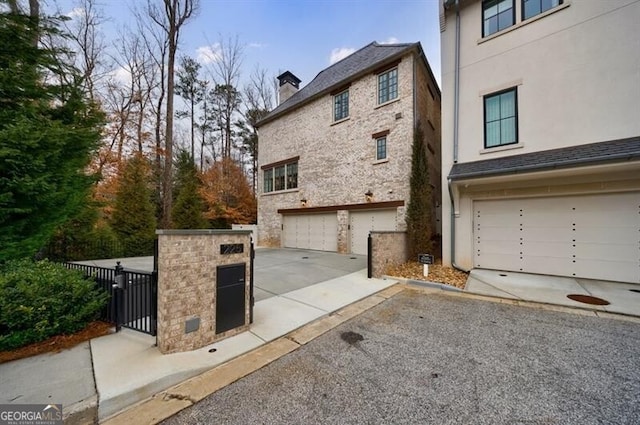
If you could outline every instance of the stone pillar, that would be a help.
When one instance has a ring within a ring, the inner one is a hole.
[[[219,340],[248,330],[250,309],[250,231],[216,230],[158,230],[158,317],[157,339],[159,349],[163,354],[198,349]],[[220,334],[216,334],[216,293],[217,265],[245,264],[245,321],[244,325]]]
[[[383,276],[387,268],[392,265],[397,265],[405,263],[408,259],[407,242],[407,236],[406,232],[400,231],[371,231],[372,245],[372,277],[379,278]]]
[[[346,209],[337,211],[338,233],[338,241],[337,252],[345,254],[350,253],[349,238],[349,213]]]

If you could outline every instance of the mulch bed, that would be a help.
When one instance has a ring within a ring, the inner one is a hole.
[[[388,276],[399,277],[416,280],[435,282],[447,284],[462,289],[464,288],[469,274],[452,268],[442,266],[441,261],[439,260],[434,264],[429,266],[429,272],[427,278],[423,274],[423,265],[414,261],[395,266],[388,267],[386,273]]]
[[[84,329],[76,333],[69,335],[63,335],[55,336],[46,340],[28,345],[15,350],[7,351],[0,351],[0,363],[6,362],[49,352],[58,352],[62,350],[71,348],[81,343],[91,339],[109,334],[113,332],[113,325],[102,321],[96,321],[91,323]]]

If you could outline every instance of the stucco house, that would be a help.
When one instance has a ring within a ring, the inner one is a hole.
[[[380,44],[373,42],[320,72],[309,84],[300,89],[300,80],[288,71],[279,76],[280,104],[259,123],[258,245],[311,249],[344,253],[366,254],[369,230],[405,230],[405,210],[409,201],[409,179],[411,167],[411,147],[416,126],[420,125],[425,137],[431,181],[434,187],[433,214],[440,204],[440,91],[420,44]],[[434,218],[434,229],[439,225]]]
[[[630,0],[445,0],[440,6],[443,108],[442,119],[443,261],[467,270],[478,268],[636,283],[640,283],[640,49],[640,1]]]

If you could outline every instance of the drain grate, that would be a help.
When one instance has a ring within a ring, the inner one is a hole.
[[[629,291],[637,293],[640,293],[640,289],[630,289]]]
[[[593,305],[609,305],[610,303],[603,299],[596,297],[587,295],[577,294],[571,294],[566,296],[567,298],[582,303]]]

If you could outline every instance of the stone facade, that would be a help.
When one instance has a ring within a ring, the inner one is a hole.
[[[396,231],[373,231],[370,233],[372,242],[372,256],[371,260],[372,270],[372,277],[379,278],[385,274],[387,267],[404,263],[408,260],[407,243],[407,236],[406,232]]]
[[[250,231],[184,230],[158,230],[158,325],[157,338],[159,350],[164,354],[198,349],[221,339],[247,330],[249,325],[250,308]],[[245,272],[246,295],[245,300],[245,325],[226,332],[216,335],[216,266],[221,265],[239,264],[244,263],[246,267]],[[220,255],[220,244],[243,244],[243,253]],[[186,321],[199,318],[200,322],[197,330],[186,333]]]
[[[433,151],[429,158],[435,184],[439,185],[440,123],[439,90],[433,81],[423,59],[418,55],[417,50],[409,50],[398,63],[398,98],[381,105],[377,105],[377,73],[370,72],[354,80],[344,82],[349,84],[349,118],[333,122],[333,94],[327,93],[259,127],[260,147],[258,162],[259,167],[298,156],[298,187],[292,190],[263,193],[264,173],[260,172],[258,179],[258,245],[281,247],[282,243],[283,216],[277,209],[310,208],[334,206],[338,216],[338,252],[349,252],[349,208],[338,208],[345,205],[402,201],[404,205],[396,207],[398,231],[406,229],[405,211],[410,195],[409,183],[414,129],[417,121],[421,122]],[[387,159],[377,161],[374,134],[387,131]],[[432,100],[427,89],[429,84],[436,97]],[[438,200],[433,203],[439,205],[439,190],[434,190]],[[368,200],[364,195],[368,192],[374,194]]]

